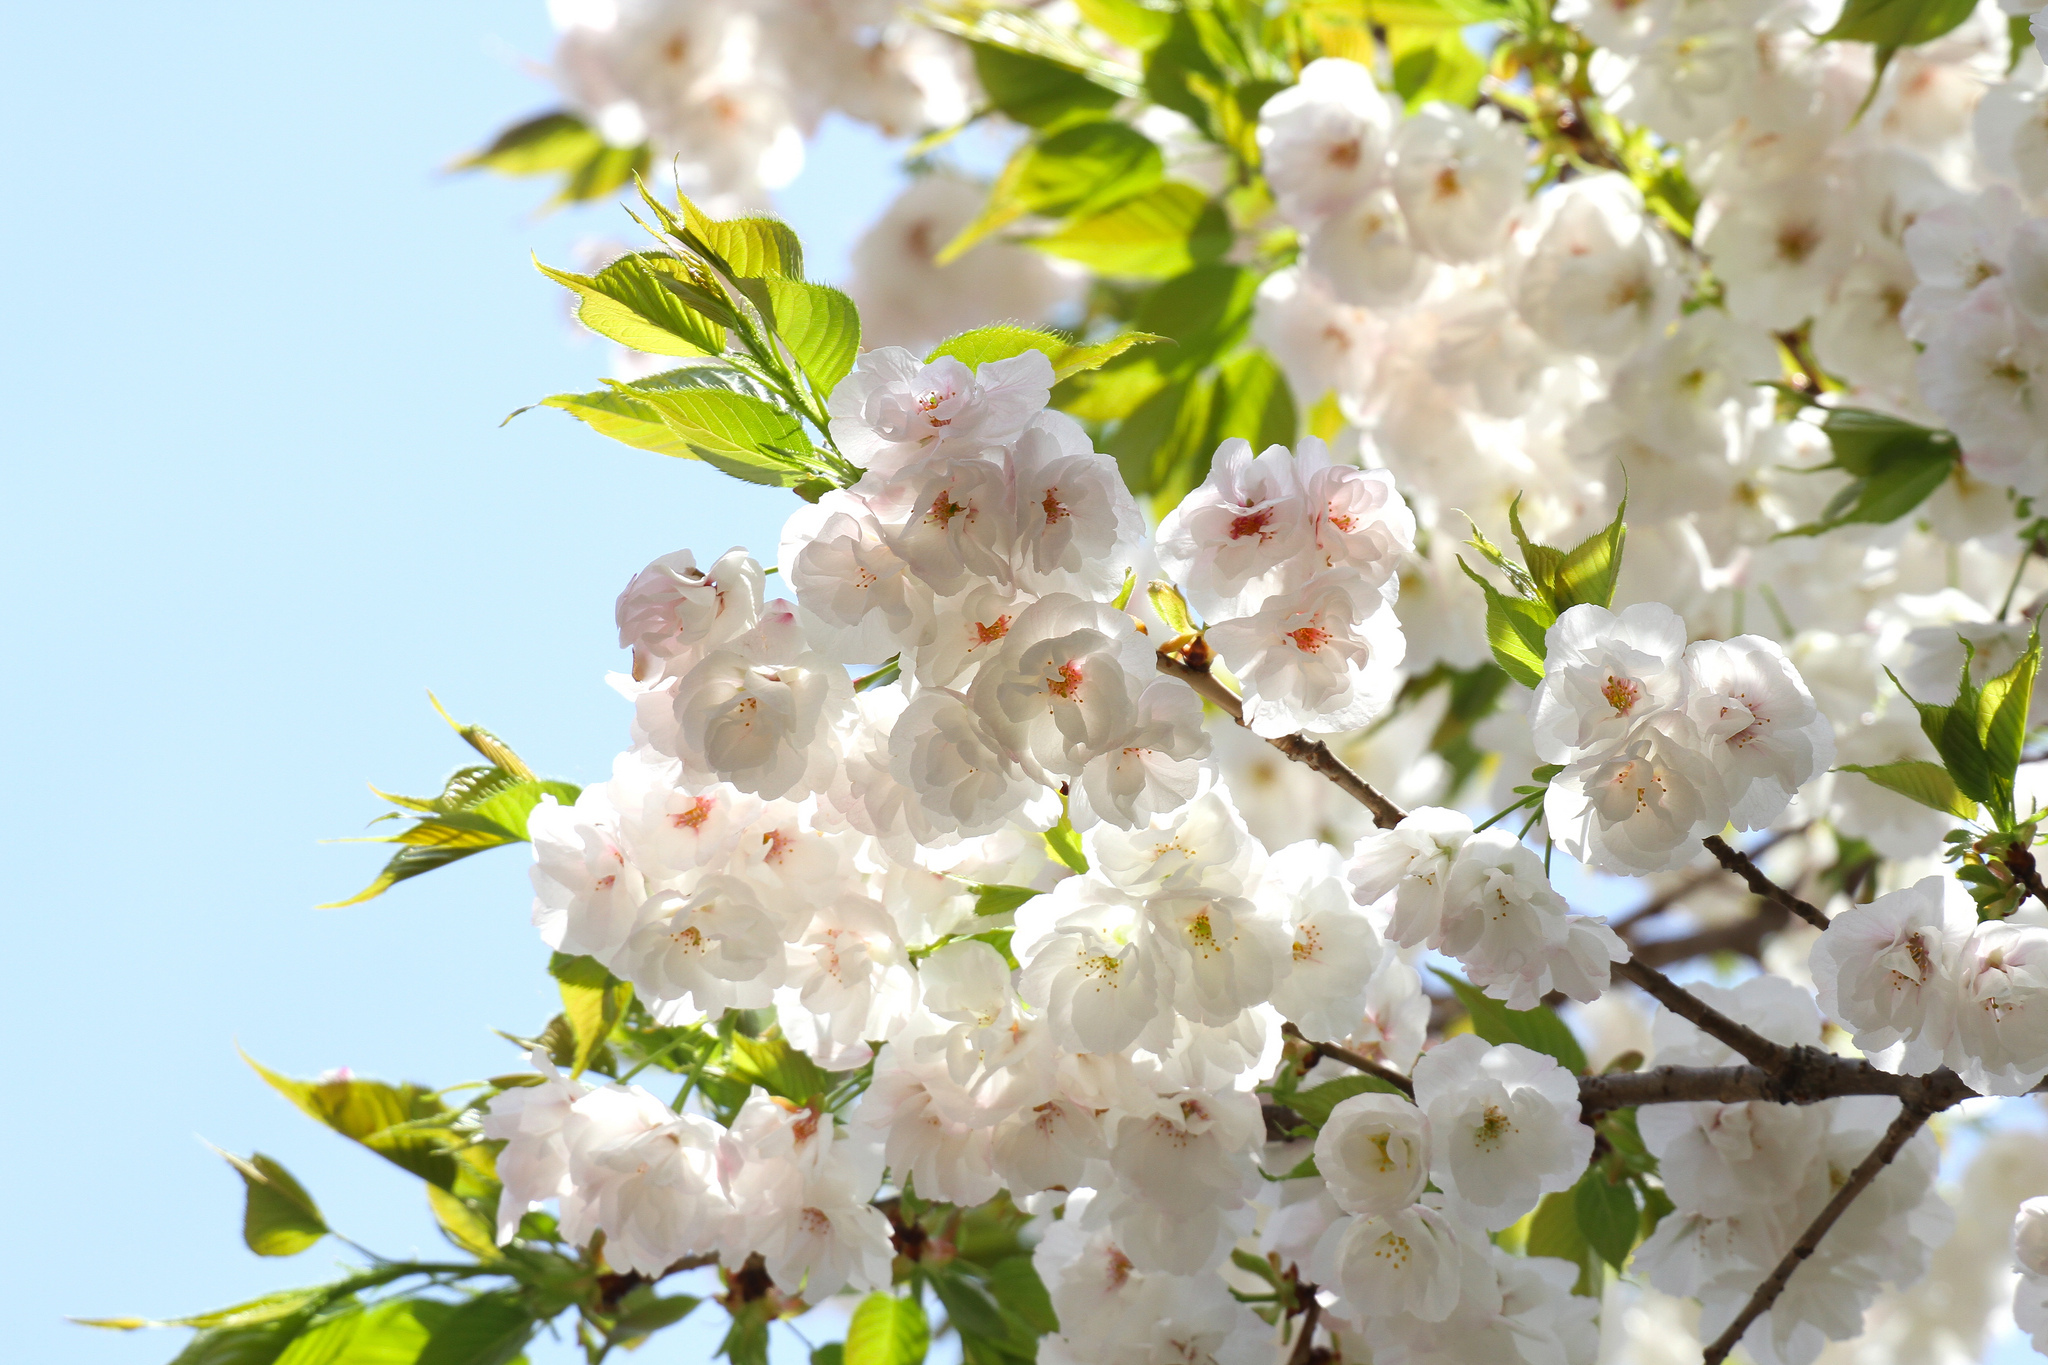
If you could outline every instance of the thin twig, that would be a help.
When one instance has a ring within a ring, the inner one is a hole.
[[[1301,1324],[1287,1365],[1309,1365],[1313,1357],[1313,1340],[1321,1312],[1318,1296],[1318,1285],[1301,1283],[1297,1276],[1295,1287],[1297,1298],[1305,1303]]]
[[[1724,868],[1743,879],[1754,894],[1781,907],[1817,928],[1825,930],[1829,923],[1828,917],[1816,907],[1779,886],[1759,869],[1749,856],[1726,843],[1719,835],[1705,838],[1704,844]]]
[[[1929,1105],[1909,1103],[1892,1123],[1885,1134],[1755,1292],[1743,1309],[1704,1353],[1702,1365],[1720,1365],[1758,1318],[1768,1311],[1799,1267],[1814,1253],[1822,1239],[1853,1201],[1871,1184],[1882,1169],[1892,1161],[1936,1109]]]
[[[1334,755],[1326,743],[1298,734],[1267,738],[1267,742],[1288,757],[1319,772],[1367,808],[1379,828],[1393,828],[1407,813],[1380,793]],[[1163,653],[1156,655],[1158,672],[1184,680],[1196,691],[1243,725],[1243,701],[1208,671]]]
[[[1613,974],[1633,982],[1675,1014],[1686,1019],[1754,1064],[1772,1072],[1782,1071],[1790,1059],[1790,1050],[1763,1037],[1747,1027],[1731,1019],[1682,988],[1654,968],[1632,958],[1613,967]]]
[[[1699,869],[1670,889],[1652,897],[1639,906],[1611,922],[1610,927],[1617,933],[1627,937],[1630,929],[1642,921],[1659,915],[1712,882],[1720,875],[1718,869]],[[1777,830],[1772,832],[1751,851],[1751,858],[1759,856],[1787,838],[1805,831],[1803,827],[1797,830]]]
[[[1387,1082],[1412,1097],[1414,1090],[1413,1082],[1405,1075],[1361,1054],[1337,1045],[1307,1039],[1292,1022],[1282,1024],[1282,1034],[1305,1044],[1317,1054],[1331,1058]]]

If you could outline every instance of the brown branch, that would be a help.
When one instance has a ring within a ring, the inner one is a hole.
[[[1313,1341],[1321,1311],[1318,1296],[1318,1286],[1301,1282],[1297,1275],[1294,1288],[1298,1300],[1304,1304],[1302,1320],[1287,1365],[1310,1365],[1314,1352]]]
[[[1613,973],[1637,985],[1672,1012],[1686,1019],[1754,1064],[1774,1073],[1784,1070],[1790,1058],[1791,1050],[1771,1041],[1724,1015],[1682,988],[1654,968],[1633,958],[1614,966]]]
[[[1761,871],[1748,855],[1730,846],[1716,834],[1704,840],[1704,844],[1724,868],[1743,879],[1754,894],[1771,903],[1779,906],[1817,928],[1825,930],[1829,923],[1828,917],[1813,905],[1779,886]]]
[[[1292,1022],[1282,1024],[1282,1034],[1307,1045],[1314,1054],[1331,1058],[1387,1082],[1412,1098],[1414,1091],[1413,1082],[1405,1075],[1361,1054],[1337,1045],[1307,1039]],[[1313,1066],[1315,1058],[1311,1057],[1305,1065]]]
[[[1289,758],[1316,770],[1367,808],[1379,828],[1393,828],[1407,813],[1380,793],[1334,755],[1326,743],[1298,734],[1267,738],[1267,742]],[[1186,681],[1200,696],[1218,706],[1243,726],[1243,701],[1207,669],[1163,653],[1155,655],[1158,672]]]
[[[1654,896],[1637,907],[1611,922],[1610,927],[1627,939],[1631,928],[1642,921],[1657,916],[1712,882],[1720,875],[1717,869],[1708,868],[1698,870],[1670,889]],[[1751,851],[1751,857],[1759,856],[1787,838],[1805,831],[1803,827],[1797,830],[1774,830]]]
[[[1904,1076],[1883,1072],[1860,1059],[1844,1058],[1812,1048],[1790,1049],[1792,1064],[1777,1073],[1755,1066],[1708,1068],[1671,1066],[1636,1072],[1580,1078],[1581,1116],[1587,1119],[1600,1112],[1646,1104],[1694,1102],[1740,1103],[1752,1101],[1804,1105],[1850,1096],[1891,1096],[1934,1112],[1975,1095],[1952,1070],[1943,1069],[1926,1076]]]
[[[1814,1253],[1822,1239],[1856,1198],[1897,1155],[1938,1107],[1933,1105],[1908,1102],[1885,1134],[1750,1298],[1745,1307],[1705,1351],[1702,1365],[1720,1365],[1756,1320],[1771,1308],[1799,1267]]]

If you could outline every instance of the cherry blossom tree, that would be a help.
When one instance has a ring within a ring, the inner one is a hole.
[[[787,499],[775,547],[682,546],[630,577],[616,603],[626,746],[598,782],[546,781],[488,730],[449,721],[483,760],[398,808],[397,854],[351,905],[484,848],[528,845],[531,916],[563,1009],[513,1040],[507,1074],[451,1089],[258,1072],[309,1115],[421,1178],[451,1259],[397,1260],[190,1319],[186,1365],[348,1360],[505,1365],[546,1329],[598,1362],[694,1314],[720,1313],[732,1365],[765,1365],[772,1328],[795,1332],[816,1365],[915,1365],[942,1348],[972,1365],[1219,1365],[1684,1359],[1802,1365],[1859,1336],[1863,1360],[1969,1359],[2008,1320],[2048,1351],[2048,1139],[2006,1129],[1944,1190],[1936,1135],[2048,1081],[2048,889],[2038,872],[2040,616],[2048,597],[2048,15],[1988,0],[1419,0],[883,5],[861,0],[564,0],[552,72],[565,104],[507,130],[469,164],[560,179],[560,200],[622,196],[648,243],[549,274],[617,353],[606,389],[542,398],[602,435]],[[828,113],[917,138],[909,187],[860,244],[847,290],[808,279],[796,234],[762,209]],[[250,1249],[286,1257],[338,1232],[283,1164],[239,1155]],[[1012,155],[985,184],[950,153],[963,127],[1004,127]],[[819,1341],[813,1309],[844,1295],[844,1341]]]

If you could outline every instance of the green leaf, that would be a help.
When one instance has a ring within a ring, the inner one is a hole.
[[[733,1365],[768,1365],[768,1325],[770,1310],[767,1300],[757,1299],[746,1303],[736,1310],[729,1308],[732,1313],[731,1322],[716,1354],[724,1357]]]
[[[171,1365],[272,1365],[305,1329],[309,1318],[299,1316],[255,1326],[205,1330],[198,1335],[172,1360]]]
[[[1602,1281],[1599,1254],[1591,1247],[1578,1223],[1575,1202],[1575,1190],[1545,1194],[1530,1220],[1524,1254],[1533,1257],[1552,1257],[1570,1262],[1579,1268],[1579,1277],[1571,1292],[1580,1296],[1598,1297]]]
[[[1265,350],[1246,350],[1224,364],[1218,377],[1208,442],[1212,447],[1232,438],[1245,438],[1256,452],[1273,445],[1293,446],[1297,435],[1297,415],[1293,396],[1283,373]]]
[[[799,237],[787,224],[774,218],[752,217],[713,221],[700,215],[691,220],[692,231],[718,257],[718,263],[735,278],[758,278],[779,277],[794,281],[803,279],[803,254]]]
[[[394,1086],[378,1081],[342,1076],[311,1082],[295,1080],[272,1071],[244,1055],[244,1059],[267,1082],[307,1114],[413,1174],[444,1189],[453,1187],[457,1172],[457,1161],[444,1150],[444,1138],[429,1127],[410,1127],[419,1121],[449,1116],[437,1096],[417,1085]],[[402,1131],[389,1131],[400,1125],[409,1125]]]
[[[1962,793],[1946,770],[1940,764],[1919,760],[1903,760],[1881,765],[1842,765],[1835,770],[1860,774],[1878,785],[1930,808],[1967,820],[1976,819],[1979,804]]]
[[[651,252],[628,254],[592,276],[579,275],[536,264],[541,273],[579,295],[578,319],[591,330],[638,351],[671,356],[710,356],[725,349],[725,322],[684,303],[669,282],[689,278],[688,264],[672,256]]]
[[[857,309],[851,298],[838,289],[794,279],[770,278],[764,281],[765,295],[769,303],[769,323],[819,393],[828,394],[851,369],[860,349],[860,323]]]
[[[1042,893],[1034,888],[999,884],[977,884],[971,888],[976,896],[974,913],[978,916],[993,916],[1011,912]]]
[[[1978,697],[1977,724],[1993,787],[1994,805],[2004,823],[2010,823],[2013,816],[2013,789],[2027,728],[2028,716],[2041,656],[2041,645],[2037,623],[2024,653],[2006,672],[1985,683]]]
[[[965,1338],[977,1338],[989,1342],[1002,1343],[1011,1336],[1010,1327],[997,1304],[978,1284],[949,1267],[945,1270],[934,1270],[928,1278],[953,1327]]]
[[[972,370],[990,362],[1012,358],[1032,349],[1044,353],[1052,364],[1056,381],[1086,370],[1095,369],[1134,347],[1164,339],[1143,332],[1127,331],[1097,343],[1076,344],[1059,333],[1009,324],[998,324],[963,332],[941,343],[926,356],[926,363],[945,357],[955,358]]]
[[[1014,51],[988,43],[972,43],[971,52],[977,78],[991,105],[1017,122],[1034,127],[1049,127],[1078,116],[1104,113],[1119,102],[1119,93],[1102,87],[1071,68],[1028,53]]]
[[[1907,515],[1945,482],[1956,466],[1959,450],[1952,434],[1907,422],[1887,414],[1852,408],[1832,409],[1822,424],[1835,458],[1814,471],[1837,468],[1852,475],[1852,480],[1834,495],[1817,520],[1781,534],[1811,536],[1848,524],[1885,524]]]
[[[1049,850],[1060,862],[1077,873],[1086,873],[1090,868],[1081,846],[1080,839],[1064,812],[1059,822],[1052,828],[1044,832],[1044,838]]]
[[[815,1348],[812,1352],[810,1358],[811,1365],[844,1365],[844,1342],[829,1342]]]
[[[509,1365],[520,1356],[538,1325],[516,1290],[481,1293],[459,1304],[433,1324],[430,1336],[413,1365]]]
[[[1555,613],[1541,601],[1503,594],[1459,557],[1460,568],[1485,592],[1487,639],[1495,661],[1513,680],[1528,688],[1535,688],[1545,677],[1546,633],[1555,620]]]
[[[959,258],[991,233],[1026,215],[1053,217],[1086,216],[1156,187],[1164,178],[1164,158],[1156,144],[1126,123],[1103,119],[1092,119],[1053,131],[1018,151],[997,179],[984,210],[936,255],[940,266]]]
[[[1356,1095],[1366,1093],[1385,1093],[1403,1095],[1399,1088],[1375,1076],[1360,1073],[1340,1077],[1294,1093],[1288,1100],[1288,1107],[1310,1126],[1319,1129],[1327,1123],[1331,1112],[1337,1104]]]
[[[1429,102],[1437,101],[1468,108],[1475,102],[1486,65],[1456,27],[1400,27],[1390,30],[1394,85],[1410,113]]]
[[[1178,344],[1172,360],[1175,374],[1187,374],[1206,367],[1239,344],[1248,332],[1260,274],[1245,267],[1216,263],[1201,265],[1161,283],[1141,300],[1133,323],[1148,332],[1164,336]]]
[[[1975,646],[1965,637],[1957,697],[1949,706],[1926,703],[1905,694],[1917,711],[1923,732],[1928,736],[1956,789],[1966,798],[1992,805],[1995,794],[1991,771],[1977,723],[1981,693],[1970,676]],[[1904,695],[1903,685],[1887,670],[1888,675]]]
[[[912,1296],[900,1298],[885,1292],[872,1293],[854,1310],[845,1341],[844,1365],[921,1365],[929,1345],[929,1329],[925,1312],[913,1286]]]
[[[731,367],[706,361],[591,393],[553,395],[534,405],[560,409],[586,423],[601,434],[631,446],[674,457],[696,458],[688,443],[663,421],[658,410],[638,394],[660,390],[715,387],[767,397],[754,380]],[[530,409],[520,408],[512,417]]]
[[[652,1333],[672,1325],[691,1314],[700,1303],[700,1299],[686,1295],[656,1296],[652,1286],[643,1285],[629,1293],[621,1302],[621,1312],[614,1325],[614,1333],[622,1338]]]
[[[1201,263],[1214,260],[1228,250],[1234,237],[1224,212],[1202,189],[1180,182],[1167,182],[1096,214],[1076,219],[1053,233],[1033,240],[1039,250],[1079,262],[1104,275],[1138,278],[1164,278],[1182,273]]]
[[[1605,608],[1611,607],[1621,567],[1626,530],[1624,520],[1627,500],[1624,496],[1610,525],[1586,539],[1566,553],[1542,597],[1559,616],[1573,606],[1587,603]]]
[[[432,1300],[400,1298],[366,1308],[354,1308],[323,1320],[299,1336],[277,1359],[277,1365],[416,1365],[435,1327],[455,1311],[450,1305]]]
[[[811,447],[798,419],[751,395],[718,388],[634,390],[696,457],[732,476],[750,482],[788,487],[806,473],[793,452],[808,452]]]
[[[593,957],[555,954],[548,969],[557,981],[563,1005],[563,1015],[576,1041],[571,1074],[580,1076],[629,1010],[634,987],[615,977]]]
[[[1440,969],[1432,969],[1450,987],[1470,1016],[1475,1034],[1492,1044],[1514,1043],[1550,1056],[1574,1074],[1584,1074],[1588,1063],[1582,1048],[1563,1020],[1546,1006],[1524,1011],[1509,1010],[1502,1003],[1487,996],[1467,982]]]
[[[491,1220],[469,1202],[439,1186],[429,1185],[427,1189],[429,1204],[437,1222],[448,1237],[456,1246],[486,1261],[497,1260],[500,1254],[496,1242],[495,1229]]]
[[[1171,23],[1171,12],[1163,8],[1155,8],[1138,0],[1077,0],[1077,7],[1086,22],[1123,46],[1140,53],[1147,52],[1165,38]]]
[[[1627,1182],[1610,1183],[1602,1169],[1603,1163],[1596,1163],[1582,1175],[1572,1192],[1573,1208],[1580,1233],[1592,1250],[1617,1271],[1622,1269],[1635,1245],[1640,1219],[1631,1187]]]
[[[1154,579],[1147,586],[1148,599],[1155,613],[1171,633],[1176,636],[1191,634],[1194,628],[1189,607],[1179,589],[1167,580]]]
[[[242,1178],[247,1189],[243,1229],[245,1244],[259,1256],[290,1256],[307,1249],[330,1231],[314,1199],[282,1165],[260,1152],[245,1159],[224,1151],[220,1153]]]
[[[794,1049],[783,1038],[758,1039],[736,1034],[731,1041],[731,1058],[725,1070],[731,1079],[759,1085],[770,1094],[802,1104],[832,1089],[833,1077],[806,1055]]]
[[[455,169],[487,169],[506,175],[521,176],[571,171],[579,168],[605,147],[602,137],[579,116],[560,110],[547,112],[514,125],[500,132],[490,145],[455,162]]]
[[[651,153],[647,144],[614,148],[578,116],[564,111],[552,111],[522,122],[501,132],[491,145],[454,163],[453,170],[486,169],[502,174],[518,176],[558,173],[564,178],[554,198],[555,203],[583,201],[609,195],[647,166]]]
[[[1058,1332],[1059,1323],[1048,1293],[1029,1256],[1015,1256],[999,1260],[989,1268],[987,1278],[989,1286],[999,1305],[1031,1329],[1040,1333]]]
[[[1847,0],[1834,26],[1820,36],[1822,41],[1841,40],[1870,42],[1881,47],[1898,48],[1924,44],[1957,28],[1977,8],[1973,0]]]

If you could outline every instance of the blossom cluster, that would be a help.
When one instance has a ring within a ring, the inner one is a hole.
[[[1946,1064],[1981,1094],[2025,1094],[2048,1076],[2048,913],[2036,902],[2004,919],[1981,921],[1960,882],[1931,876],[1836,915],[1812,950],[1812,974],[1823,1011],[1852,1031],[1857,1046],[1884,1070],[1920,1075]]]
[[[1699,1299],[1702,1337],[1717,1336],[1884,1135],[1900,1104],[1884,1097],[1854,1097],[1801,1106],[1704,1101],[1643,1107],[1636,1117],[1644,1144],[1657,1159],[1666,1194],[1676,1207],[1637,1251],[1633,1267],[1661,1292]],[[1766,1319],[1743,1336],[1744,1347],[1760,1362],[1813,1360],[1828,1340],[1856,1335],[1881,1289],[1917,1281],[1954,1226],[1954,1214],[1934,1190],[1938,1154],[1932,1135],[1922,1129],[1864,1191],[1787,1287]],[[1811,994],[1786,979],[1765,974],[1733,988],[1694,987],[1696,996],[1770,1040],[1788,1046],[1818,1046],[1822,1025]],[[1659,1066],[1727,1066],[1740,1061],[1734,1051],[1662,1009],[1652,1024],[1653,1057]]]
[[[1925,697],[1953,691],[1962,633],[1994,673],[2022,648],[2028,627],[2013,616],[2048,585],[2036,566],[2008,588],[2026,510],[2014,500],[2048,488],[2040,252],[2048,237],[2048,66],[1989,2],[1943,38],[1904,49],[1880,71],[1867,44],[1823,40],[1838,7],[1805,1],[1704,6],[1576,0],[1556,12],[1596,46],[1586,72],[1604,110],[1654,138],[1700,196],[1697,213],[1654,198],[1641,168],[1596,165],[1530,193],[1531,139],[1492,109],[1425,104],[1409,112],[1366,65],[1325,57],[1264,105],[1259,130],[1263,170],[1303,252],[1263,283],[1253,330],[1306,403],[1327,395],[1346,419],[1339,457],[1391,470],[1418,517],[1419,555],[1404,567],[1401,605],[1411,670],[1484,661],[1484,621],[1453,557],[1466,515],[1498,519],[1516,496],[1532,532],[1564,538],[1586,533],[1627,486],[1634,553],[1618,606],[1663,602],[1701,634],[1773,639],[1809,680],[1847,763],[1932,757],[1886,668]],[[1788,536],[1833,515],[1829,412],[1848,407],[1955,433],[1961,457],[1912,519]],[[1850,772],[1816,783],[1805,808],[1895,859],[1933,851],[1943,818]],[[1686,842],[1674,807],[1644,845],[1591,810],[1591,791],[1550,811],[1552,833],[1614,870],[1643,871]],[[1503,719],[1481,732],[1509,772],[1568,759]],[[1812,380],[1801,403],[1774,389],[1789,361]],[[1723,803],[1706,795],[1693,809],[1706,822]]]

